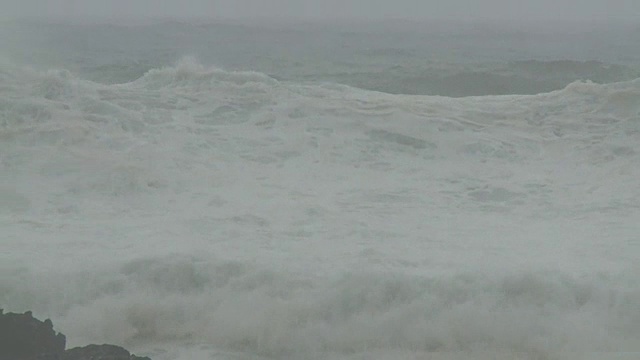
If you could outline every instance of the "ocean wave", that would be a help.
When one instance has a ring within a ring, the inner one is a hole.
[[[110,85],[118,84],[122,84],[135,81],[144,76],[146,73],[155,68],[153,65],[147,63],[135,62],[120,62],[118,63],[108,64],[89,67],[82,69],[83,76],[88,80]]]
[[[278,83],[276,80],[264,74],[258,72],[240,71],[226,71],[213,66],[207,67],[201,64],[194,57],[184,57],[174,66],[150,70],[140,79],[136,81],[152,89],[168,86],[174,86],[201,87],[208,84],[214,86],[219,83],[241,87],[250,84],[262,84],[272,86]]]
[[[460,97],[494,95],[530,95],[558,90],[575,81],[591,81],[602,84],[626,81],[640,77],[640,71],[627,66],[591,61],[584,62],[567,60],[547,61],[531,60],[506,63],[491,63],[471,67],[465,66],[441,65],[413,67],[397,66],[369,71],[360,69],[356,69],[333,73],[328,69],[326,73],[308,74],[299,74],[280,71],[269,75],[253,71],[235,71],[236,75],[244,75],[244,79],[217,78],[223,75],[220,68],[203,66],[194,57],[183,57],[176,66],[154,67],[149,64],[127,63],[98,66],[92,69],[84,69],[83,74],[87,79],[107,84],[119,84],[136,81],[146,77],[146,82],[155,82],[157,86],[162,84],[161,75],[173,77],[173,81],[195,80],[199,76],[201,81],[217,79],[219,81],[262,81],[285,80],[293,82],[310,81],[317,83],[333,82],[363,89],[394,94]],[[176,70],[172,75],[166,72]]]
[[[640,80],[606,84],[577,81],[560,90],[534,95],[485,96],[456,99],[444,97],[393,95],[329,83],[324,84],[281,82],[261,73],[228,71],[202,65],[189,57],[175,66],[151,70],[135,82],[117,85],[105,85],[79,79],[67,70],[39,71],[14,67],[3,67],[3,97],[0,101],[0,136],[21,145],[74,146],[90,154],[108,150],[108,158],[161,141],[179,147],[192,146],[190,153],[218,147],[205,137],[213,132],[220,136],[228,127],[249,125],[258,132],[254,134],[268,150],[262,157],[278,161],[282,154],[307,154],[320,146],[329,146],[333,134],[349,142],[356,152],[349,151],[348,161],[380,163],[385,155],[376,153],[381,149],[417,154],[426,158],[450,157],[453,153],[516,161],[538,157],[545,141],[570,137],[579,140],[622,131],[621,136],[632,137],[633,133],[623,130],[633,126],[640,113],[637,99],[640,93]],[[502,128],[528,132],[523,142],[501,137],[478,137],[471,133],[464,139],[456,138],[456,133],[465,129],[482,130]],[[307,139],[300,143],[280,143],[269,137],[273,129],[282,129]],[[256,144],[248,140],[237,144],[235,152],[247,145],[239,154],[253,152]],[[613,147],[628,146],[611,137]],[[451,148],[450,136],[459,146]]]
[[[345,355],[370,351],[409,351],[417,353],[469,351],[507,352],[548,356],[563,352],[579,352],[638,351],[637,340],[640,336],[637,315],[640,311],[640,291],[635,280],[638,273],[624,272],[615,276],[595,273],[583,276],[574,276],[552,271],[521,269],[500,274],[482,271],[441,276],[420,276],[389,272],[354,272],[330,277],[306,276],[260,268],[244,263],[176,255],[167,257],[132,259],[115,267],[98,266],[80,273],[52,272],[45,274],[33,270],[2,269],[2,304],[16,311],[33,308],[36,314],[54,319],[62,331],[77,342],[104,341],[135,346],[172,342],[210,345],[222,350],[279,358],[334,353]]]
[[[195,126],[221,124],[240,124],[253,121],[273,124],[290,122],[285,119],[344,116],[348,118],[371,116],[376,119],[393,116],[394,114],[423,117],[426,121],[423,126],[433,126],[434,122],[466,126],[487,127],[498,117],[513,116],[515,121],[526,120],[530,125],[564,126],[567,121],[557,116],[563,113],[574,121],[581,115],[585,124],[591,122],[611,123],[637,118],[640,111],[637,104],[640,80],[603,84],[586,81],[575,81],[561,89],[532,96],[522,95],[471,97],[456,100],[444,97],[396,95],[368,91],[344,85],[329,83],[318,84],[312,83],[281,82],[259,72],[235,72],[202,65],[192,58],[185,58],[175,66],[150,70],[138,80],[126,84],[106,85],[79,79],[67,70],[40,71],[3,65],[3,82],[0,119],[5,135],[38,129],[53,134],[64,128],[73,128],[72,132],[96,130],[125,133],[144,133],[158,127],[174,123],[178,117]],[[362,129],[372,135],[385,129]],[[465,115],[463,108],[470,109]],[[538,126],[536,132],[545,128]]]
[[[583,62],[567,60],[551,61],[528,60],[501,64],[488,64],[465,68],[432,66],[420,69],[396,66],[378,72],[348,72],[328,77],[337,82],[365,89],[394,94],[425,95],[435,95],[457,97],[495,95],[531,95],[559,90],[576,81],[590,81],[603,84],[627,81],[640,77],[640,71],[625,66],[592,61]]]

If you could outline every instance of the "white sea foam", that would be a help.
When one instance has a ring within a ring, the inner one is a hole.
[[[558,352],[601,352],[637,349],[639,289],[635,280],[637,273],[614,277],[603,275],[575,278],[553,271],[463,274],[429,277],[387,272],[348,273],[337,277],[321,278],[261,269],[243,262],[228,262],[191,256],[173,255],[129,261],[117,267],[95,267],[79,272],[48,274],[26,271],[16,279],[15,273],[3,278],[5,301],[50,312],[61,312],[58,326],[73,335],[73,344],[100,341],[109,341],[139,348],[156,344],[205,344],[219,349],[269,357],[315,357],[327,352],[342,356],[355,353],[380,351],[435,352],[507,352],[550,356]]]
[[[90,342],[114,342],[158,358],[435,358],[472,358],[577,359],[587,353],[640,351],[640,288],[637,281],[640,155],[640,84],[638,80],[605,85],[578,81],[559,91],[532,96],[492,96],[461,98],[392,95],[332,84],[308,84],[278,80],[257,72],[235,72],[204,66],[189,57],[174,66],[149,71],[137,81],[109,86],[81,79],[69,71],[40,71],[3,63],[0,72],[0,222],[3,234],[0,256],[0,306],[12,312],[33,309],[36,316],[52,318],[74,345]]]

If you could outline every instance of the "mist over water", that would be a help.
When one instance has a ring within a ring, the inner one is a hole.
[[[177,21],[133,22],[127,25],[44,22],[7,22],[1,44],[12,63],[34,66],[40,69],[63,68],[85,79],[105,84],[127,83],[136,80],[152,69],[175,64],[185,57],[192,57],[202,64],[218,66],[226,70],[259,71],[279,80],[318,83],[327,82],[343,84],[364,89],[396,94],[459,96],[530,94],[559,90],[577,80],[607,83],[637,79],[640,73],[639,33],[637,26],[624,23],[596,24],[551,22],[544,27],[531,25],[518,26],[512,23],[387,21],[365,22],[292,22],[281,25],[235,21],[219,22],[204,21],[193,23]]]
[[[125,25],[11,21],[0,25],[0,307],[8,311],[32,310],[40,318],[50,317],[71,345],[111,342],[159,359],[632,359],[640,350],[640,240],[640,79],[640,32],[626,25],[556,32],[549,29],[519,29],[467,23],[455,26],[385,23],[287,25],[164,21]]]

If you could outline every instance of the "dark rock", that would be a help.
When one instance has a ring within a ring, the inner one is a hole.
[[[113,345],[91,345],[70,349],[65,351],[66,339],[64,335],[53,330],[53,322],[49,319],[40,321],[32,316],[32,312],[28,311],[23,314],[11,313],[4,314],[3,309],[0,309],[0,360],[152,360],[147,357],[139,357],[129,353],[126,349]]]
[[[53,330],[53,326],[50,320],[43,322],[33,318],[31,310],[21,314],[0,312],[0,360],[61,360],[64,353],[66,342],[65,336]]]
[[[90,345],[83,347],[79,347],[67,350],[62,360],[151,360],[147,357],[138,357],[130,353],[125,349],[121,347],[113,345],[103,344],[105,345]]]

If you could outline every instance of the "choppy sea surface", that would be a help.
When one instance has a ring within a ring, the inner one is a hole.
[[[520,28],[478,24],[252,24],[248,23],[152,21],[142,24],[90,24],[25,21],[0,24],[0,308],[10,311],[34,310],[34,316],[51,319],[72,345],[112,342],[154,359],[638,359],[640,351],[640,26],[605,26]]]

